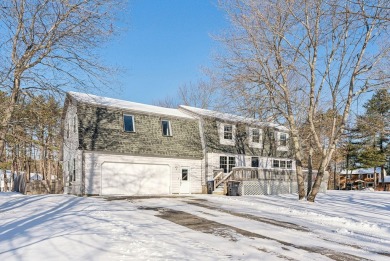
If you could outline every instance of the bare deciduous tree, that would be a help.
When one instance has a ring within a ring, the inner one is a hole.
[[[96,52],[113,34],[113,24],[117,16],[116,11],[120,10],[123,5],[121,0],[66,0],[62,1],[44,0],[10,0],[0,2],[0,89],[8,94],[7,106],[0,121],[0,158],[4,148],[4,138],[11,122],[13,113],[19,96],[22,92],[29,92],[33,93],[51,91],[57,92],[74,88],[82,89],[95,85],[99,79],[103,83],[109,68],[101,66]]]
[[[386,67],[381,67],[388,62],[389,46],[388,21],[382,18],[388,10],[389,5],[388,1],[366,1],[362,0],[348,1],[328,1],[314,0],[298,1],[282,0],[278,1],[268,0],[263,1],[245,0],[226,1],[222,0],[221,5],[226,10],[233,25],[232,30],[219,39],[225,44],[227,53],[219,59],[223,69],[224,86],[231,92],[239,86],[252,98],[259,99],[259,103],[282,116],[289,127],[296,161],[299,199],[305,198],[302,170],[303,153],[299,128],[303,122],[308,122],[313,145],[320,158],[317,177],[307,199],[314,202],[323,177],[345,127],[353,101],[362,93],[382,85],[389,79]],[[326,137],[319,131],[316,117],[320,111],[327,112],[329,123]]]
[[[154,103],[159,106],[172,108],[176,108],[180,105],[185,105],[192,106],[205,109],[210,108],[214,106],[216,101],[216,89],[213,83],[208,82],[204,81],[200,81],[195,84],[191,83],[189,84],[185,84],[179,87],[175,96],[168,96],[161,100]]]

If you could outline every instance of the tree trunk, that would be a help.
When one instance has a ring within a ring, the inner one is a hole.
[[[308,201],[313,202],[314,202],[315,199],[318,192],[319,192],[321,184],[323,180],[324,175],[327,168],[332,157],[334,152],[334,148],[330,149],[327,153],[323,153],[321,159],[320,165],[318,171],[317,176],[314,183],[311,191],[307,199]]]
[[[310,202],[314,202],[317,194],[318,194],[323,178],[325,171],[324,165],[325,166],[327,165],[325,161],[326,161],[326,159],[322,159],[320,166],[318,170],[317,176],[314,183],[310,193],[307,198],[308,201]]]
[[[296,169],[298,192],[299,200],[301,200],[305,198],[304,180],[302,168],[302,155],[298,138],[297,132],[296,130],[292,128],[291,132],[292,136],[293,145],[295,153]]]
[[[336,178],[337,166],[336,160],[334,164],[333,180],[333,188],[335,191],[337,186],[336,182]]]
[[[4,154],[5,146],[5,140],[6,134],[5,127],[3,127],[3,124],[0,129],[0,162],[4,162],[6,161],[5,158],[5,152]],[[4,155],[4,159],[3,161],[3,157]]]
[[[307,197],[311,191],[312,187],[312,181],[313,167],[312,163],[313,149],[312,142],[310,138],[309,158],[308,159],[308,168],[307,185]]]
[[[7,192],[8,191],[7,180],[6,169],[3,170],[3,175],[4,187],[4,191]]]
[[[18,99],[18,96],[20,88],[20,75],[16,73],[15,72],[13,86],[11,95],[9,99],[9,103],[7,105],[0,123],[0,160],[1,162],[2,158],[5,148],[5,140],[8,129],[9,124],[10,124],[15,107],[16,104]]]

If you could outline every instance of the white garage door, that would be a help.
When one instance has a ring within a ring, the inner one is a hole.
[[[170,167],[167,165],[141,164],[106,162],[102,164],[102,195],[139,195],[162,194],[170,194]]]

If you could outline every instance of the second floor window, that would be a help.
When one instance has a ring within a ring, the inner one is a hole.
[[[259,129],[252,129],[252,142],[255,143],[260,143],[260,133]]]
[[[232,124],[228,123],[221,122],[217,122],[218,133],[219,139],[220,144],[229,146],[233,146],[235,145],[236,133],[236,126]]]
[[[279,145],[282,146],[287,146],[287,134],[285,133],[280,133],[279,140]]]
[[[249,147],[256,148],[262,148],[262,130],[258,128],[254,128],[250,127],[248,129],[249,136],[248,139],[248,143]]]
[[[224,139],[232,140],[233,138],[233,129],[232,125],[224,125]]]
[[[162,120],[162,130],[163,136],[172,136],[172,132],[171,125],[170,121],[166,120]]]
[[[123,115],[124,129],[125,132],[135,132],[134,119],[135,118],[131,115]]]

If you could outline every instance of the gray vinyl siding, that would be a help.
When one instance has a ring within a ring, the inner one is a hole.
[[[122,153],[134,155],[171,157],[186,158],[194,158],[201,159],[203,156],[200,138],[198,121],[189,119],[136,112],[108,107],[100,107],[93,105],[78,102],[77,109],[79,133],[79,149],[91,151],[101,151],[117,153]],[[123,114],[129,114],[134,116],[135,132],[125,132],[123,126]],[[172,129],[172,136],[162,136],[161,120],[170,120]]]
[[[205,116],[203,125],[204,127],[204,136],[206,148],[208,153],[217,153],[240,154],[250,156],[275,157],[278,158],[288,158],[292,157],[291,145],[289,146],[290,150],[288,151],[277,151],[277,144],[275,136],[276,130],[269,128],[259,128],[262,129],[262,148],[256,148],[250,147],[248,142],[249,136],[247,132],[249,125],[243,124],[233,122],[229,123],[237,126],[236,133],[236,137],[235,146],[226,145],[220,144],[218,129],[218,119],[214,118],[206,118]]]

